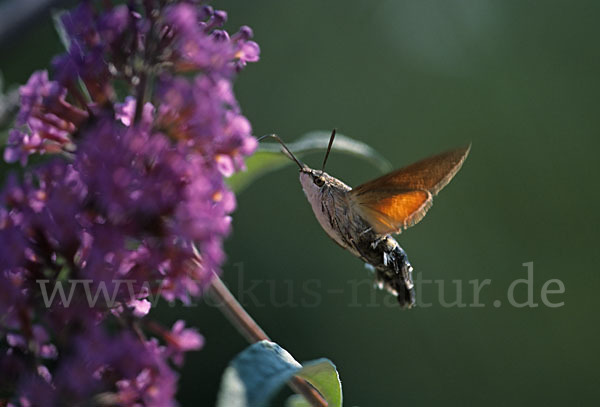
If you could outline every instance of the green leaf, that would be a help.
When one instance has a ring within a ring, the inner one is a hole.
[[[267,341],[263,341],[251,345],[233,359],[229,366],[224,372],[217,402],[217,407],[263,407],[268,405],[268,401],[276,394],[279,389],[295,375],[303,378],[316,388],[328,402],[330,407],[341,407],[342,400],[341,385],[335,366],[328,359],[320,359],[305,363],[303,367],[286,351],[277,344]],[[304,399],[300,396],[299,402]]]
[[[228,185],[234,192],[239,193],[257,179],[265,174],[287,166],[290,162],[282,153],[276,152],[262,151],[260,149],[251,156],[246,159],[246,170],[235,174],[226,180]]]
[[[295,394],[291,396],[286,400],[285,407],[312,407],[310,403],[303,397],[300,395]]]
[[[257,151],[246,160],[247,170],[233,175],[227,181],[234,192],[239,193],[258,178],[268,173],[282,168],[286,166],[295,164],[282,153],[280,143],[261,143]],[[337,134],[332,147],[332,152],[339,152],[349,154],[366,160],[383,172],[389,172],[392,168],[391,164],[380,154],[365,143],[352,139],[341,134]],[[320,131],[315,131],[306,134],[296,141],[286,144],[298,159],[310,153],[319,152],[325,152],[329,142],[330,132]]]
[[[63,16],[68,15],[69,11],[64,9],[60,9],[51,11],[54,28],[62,44],[67,52],[71,49],[71,40],[69,35],[64,25],[62,20]],[[78,77],[77,82],[79,85],[79,90],[83,93],[86,98],[90,98],[87,88],[84,84],[82,79]]]
[[[69,51],[70,47],[70,39],[62,21],[62,17],[67,14],[67,10],[52,10],[52,18],[55,30],[57,33],[61,42],[66,50]]]
[[[330,406],[342,406],[342,395],[341,382],[335,366],[327,359],[318,359],[304,364],[302,369],[296,375],[306,380],[318,390],[328,402]],[[286,407],[312,407],[310,403],[300,395],[292,395],[286,402]]]
[[[19,96],[18,89],[13,86],[9,89],[4,89],[4,80],[2,72],[0,70],[0,145],[4,145],[8,136],[9,128],[13,122],[18,110],[19,100]]]
[[[340,378],[335,366],[332,362],[325,358],[321,358],[304,364],[302,368],[296,375],[303,378],[319,391],[328,402],[330,407],[335,406],[337,407],[342,405],[342,391]]]

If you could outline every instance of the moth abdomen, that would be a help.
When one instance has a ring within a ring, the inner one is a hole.
[[[412,308],[415,304],[416,297],[412,275],[413,269],[405,252],[393,238],[387,236],[379,243],[370,245],[362,251],[362,255],[367,262],[375,270],[375,282],[380,289],[384,289],[396,296],[400,305],[405,308]]]

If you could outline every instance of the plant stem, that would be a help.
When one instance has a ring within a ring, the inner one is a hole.
[[[218,307],[237,330],[243,336],[251,343],[253,343],[264,340],[271,340],[263,330],[246,311],[242,306],[235,298],[219,277],[215,274],[208,292],[218,301]],[[301,395],[314,407],[327,407],[328,403],[324,399],[308,382],[301,378],[294,376],[288,383],[291,389]]]
[[[147,72],[142,72],[139,77],[139,82],[137,86],[136,103],[136,107],[134,117],[134,123],[138,123],[142,117],[145,101],[145,96],[147,84]]]

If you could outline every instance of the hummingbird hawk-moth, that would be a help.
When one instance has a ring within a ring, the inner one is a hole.
[[[398,301],[403,308],[411,308],[415,303],[415,291],[412,276],[413,269],[405,252],[391,235],[397,234],[419,222],[425,215],[432,204],[433,197],[448,184],[460,169],[470,150],[470,145],[430,157],[353,188],[323,171],[335,137],[335,129],[330,138],[328,147],[321,170],[312,169],[297,159],[278,136],[272,135],[283,147],[289,158],[296,162],[300,170],[300,183],[319,223],[332,240],[366,263],[375,275],[375,282],[378,288],[386,290],[397,297]]]

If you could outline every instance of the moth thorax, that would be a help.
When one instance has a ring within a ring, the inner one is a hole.
[[[314,183],[312,174],[304,172],[300,172],[300,181],[305,194],[321,227],[325,230],[328,235],[344,248],[346,246],[341,238],[339,230],[334,229],[332,226],[332,217],[335,216],[335,209],[330,201],[331,197],[325,192],[328,187],[327,185],[321,187]]]

